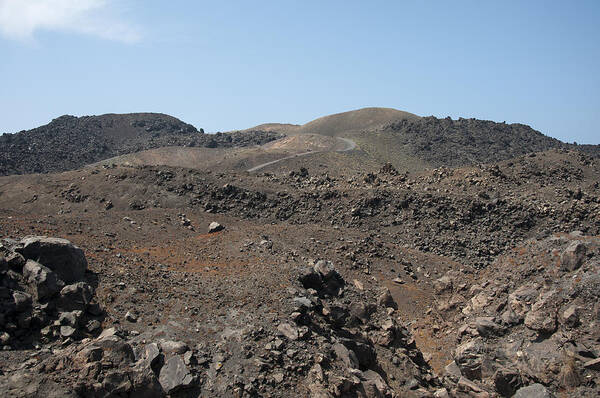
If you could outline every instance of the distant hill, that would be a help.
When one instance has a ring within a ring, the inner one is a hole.
[[[322,117],[302,125],[298,131],[299,133],[316,134],[320,134],[330,136],[339,136],[351,131],[370,129],[382,125],[400,120],[418,120],[419,116],[406,112],[390,108],[364,108],[362,109],[340,113]]]
[[[0,136],[0,175],[56,172],[77,169],[89,164],[117,157],[121,160],[144,164],[195,165],[202,167],[213,165],[222,169],[232,168],[241,169],[287,157],[286,161],[276,163],[275,169],[285,164],[302,165],[312,158],[311,163],[334,169],[341,168],[358,171],[389,162],[399,170],[418,171],[433,167],[446,166],[450,167],[507,160],[525,154],[559,148],[583,151],[597,157],[600,153],[599,145],[577,145],[564,143],[522,124],[509,124],[475,119],[422,117],[406,112],[389,108],[365,108],[322,117],[302,125],[274,123],[263,124],[246,130],[225,133],[207,134],[193,126],[171,116],[153,113],[113,114],[80,117],[62,116],[43,126],[27,131]],[[238,151],[178,151],[177,147],[226,148],[241,148],[262,145],[285,136],[292,137],[302,136],[307,139],[282,141],[274,145]],[[356,145],[356,149],[339,154],[336,142],[342,138],[352,140]],[[152,151],[138,157],[124,156],[171,146],[169,150]],[[310,157],[289,158],[302,153]]]
[[[372,129],[349,133],[348,137],[354,139],[363,150],[382,161],[390,162],[397,167],[408,168],[413,165],[432,167],[445,166],[456,166],[480,163],[487,163],[505,160],[529,153],[559,148],[583,150],[592,154],[599,154],[598,146],[578,146],[567,144],[543,134],[526,125],[499,123],[491,121],[462,118],[455,120],[449,118],[439,119],[431,116],[414,119],[403,119]]]
[[[428,167],[457,166],[506,160],[525,154],[559,148],[580,150],[595,156],[600,156],[600,145],[578,145],[568,144],[547,136],[523,124],[509,124],[483,120],[460,118],[454,121],[450,118],[422,117],[406,112],[389,108],[365,108],[322,117],[300,126],[271,123],[262,125],[257,127],[269,126],[270,131],[277,131],[287,134],[316,134],[349,138],[356,142],[361,153],[345,154],[346,162],[370,164],[391,162],[396,168],[403,170],[421,170]],[[355,164],[343,164],[343,159],[338,158],[334,167],[346,167],[357,169]]]
[[[345,134],[350,131],[369,129],[400,120],[405,119],[414,120],[419,118],[418,116],[410,113],[390,108],[384,108],[370,107],[321,117],[302,125],[275,123],[267,123],[256,126],[248,130],[256,129],[267,131],[275,131],[289,135],[300,134],[317,134],[329,136],[337,136]]]
[[[0,135],[0,175],[38,173],[62,171],[80,168],[85,165],[116,156],[166,146],[229,147],[257,145],[265,143],[280,137],[277,133],[253,130],[248,132],[207,134],[191,125],[171,116],[155,113],[134,113],[130,114],[111,114],[79,117],[64,115],[53,120],[48,124],[34,129],[13,134]]]

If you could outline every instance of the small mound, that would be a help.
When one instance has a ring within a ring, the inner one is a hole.
[[[396,121],[407,119],[412,120],[418,120],[418,116],[410,113],[390,108],[364,108],[358,110],[350,111],[331,115],[319,118],[302,126],[298,131],[305,134],[318,134],[330,136],[338,136],[348,131],[369,129]]]

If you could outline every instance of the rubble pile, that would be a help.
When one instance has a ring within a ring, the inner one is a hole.
[[[454,362],[447,366],[445,380],[451,384],[456,383],[455,391],[457,395],[476,392],[482,396],[498,395],[509,397],[531,384],[539,385],[534,389],[545,391],[544,395],[566,393],[570,396],[587,397],[597,396],[600,391],[598,380],[600,368],[600,260],[600,240],[575,233],[555,236],[542,240],[533,240],[503,256],[479,275],[473,284],[463,283],[470,277],[453,270],[436,281],[440,314],[448,323],[456,325],[457,346],[454,352]]]
[[[71,341],[98,334],[103,313],[94,298],[94,287],[88,283],[86,276],[87,262],[82,250],[63,239],[43,237],[28,237],[18,242],[4,239],[0,246],[0,325],[1,329],[0,342],[4,349],[38,347],[42,344],[58,339]]]

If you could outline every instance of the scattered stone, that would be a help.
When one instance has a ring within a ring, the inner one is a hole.
[[[289,323],[283,322],[277,328],[278,332],[282,335],[291,340],[298,340],[299,336],[298,328]]]
[[[282,383],[284,380],[284,374],[280,372],[278,372],[273,374],[273,381],[278,384]]]
[[[224,227],[220,224],[216,222],[211,222],[208,228],[208,233],[215,233],[220,231],[224,229]]]
[[[569,306],[563,313],[562,316],[564,324],[570,327],[576,327],[579,322],[579,315],[580,309],[578,306],[572,305],[573,306]]]
[[[129,311],[125,314],[125,319],[130,322],[134,323],[137,322],[137,317],[133,312]]]
[[[577,269],[581,266],[586,254],[586,246],[582,242],[578,241],[572,241],[567,247],[564,251],[561,256],[561,270],[569,272],[573,271]]]

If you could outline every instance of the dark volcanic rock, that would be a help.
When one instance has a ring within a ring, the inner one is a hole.
[[[564,143],[556,139],[546,136],[526,125],[515,123],[516,124],[497,123],[492,121],[460,118],[456,121],[450,118],[440,119],[431,116],[415,119],[405,119],[384,126],[378,129],[378,133],[386,135],[399,147],[405,146],[408,151],[407,155],[422,159],[435,166],[455,166],[488,162],[494,162],[509,159],[532,152],[539,152],[557,148],[568,148],[584,151],[596,156],[600,155],[599,145],[589,145],[585,147]]]
[[[52,296],[60,291],[64,284],[57,276],[57,274],[48,268],[32,260],[28,260],[23,269],[23,276],[38,300],[44,299]]]
[[[160,372],[159,381],[165,392],[169,394],[180,389],[188,387],[192,384],[194,379],[183,360],[179,355],[175,355],[167,360]]]
[[[4,269],[0,270],[0,342],[4,350],[17,349],[39,346],[39,343],[49,343],[59,339],[69,342],[77,339],[96,335],[99,331],[103,313],[98,307],[96,311],[85,312],[95,296],[94,288],[82,280],[87,264],[83,251],[64,239],[41,237],[25,238],[18,244],[11,245],[2,260],[23,257],[12,250],[19,250],[29,258],[23,267],[16,271]],[[66,286],[64,281],[59,276],[59,272],[74,283]],[[38,259],[53,267],[56,271],[30,258]]]
[[[0,135],[0,175],[44,173],[76,169],[88,164],[120,155],[167,146],[207,147],[211,148],[259,145],[283,137],[279,134],[265,131],[252,131],[210,134],[205,134],[202,129],[198,130],[193,126],[168,115],[153,113],[135,113],[133,114],[112,114],[78,117],[66,115],[52,120],[49,124],[31,130],[10,134]]]
[[[68,241],[64,239],[44,237],[36,236],[38,237],[27,237],[21,241],[22,248],[17,249],[25,258],[34,260],[42,264],[46,267],[55,272],[60,279],[67,283],[81,280],[87,268],[87,262],[84,254],[82,250]]]

